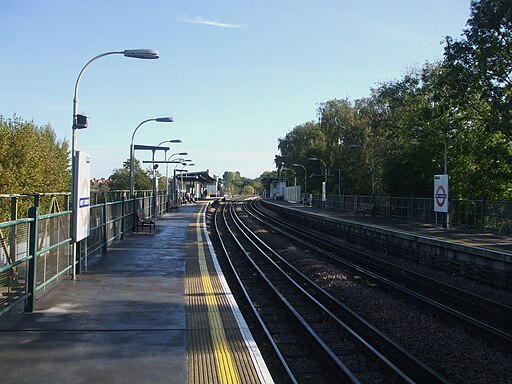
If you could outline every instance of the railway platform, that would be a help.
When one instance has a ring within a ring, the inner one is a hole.
[[[246,324],[238,309],[220,270],[206,232],[203,217],[205,204],[182,206],[177,213],[166,214],[157,221],[156,230],[134,233],[110,246],[106,255],[91,258],[87,271],[77,275],[76,280],[64,280],[37,301],[35,312],[30,314],[16,312],[0,323],[0,383],[9,384],[56,383],[153,383],[271,383],[272,379]]]
[[[444,271],[501,287],[510,287],[512,283],[512,236],[508,235],[453,228],[445,228],[431,224],[394,219],[380,216],[357,215],[353,212],[336,212],[319,208],[307,207],[282,201],[266,200],[265,203],[272,204],[291,220],[306,226],[315,227],[322,227],[324,231],[339,235],[349,242],[389,254],[393,254],[427,264]]]
[[[443,241],[458,243],[467,246],[486,249],[512,255],[512,236],[501,234],[486,232],[482,232],[475,230],[465,230],[454,228],[444,228],[440,225],[436,225],[427,223],[414,222],[410,220],[390,219],[386,217],[357,214],[351,211],[340,212],[311,207],[279,200],[266,200],[272,203],[284,206],[288,208],[308,213],[322,217],[341,220],[385,229],[397,232],[413,234],[418,236],[427,237]]]

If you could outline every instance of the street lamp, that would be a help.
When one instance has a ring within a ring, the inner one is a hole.
[[[326,163],[321,159],[315,157],[311,157],[306,160],[313,161],[318,161],[322,163],[324,167],[325,171],[324,178],[324,187],[322,191],[322,200],[324,203],[324,208],[325,208],[327,200],[327,170]]]
[[[317,161],[321,162],[324,167],[325,171],[324,176],[324,181],[326,186],[327,184],[327,170],[326,163],[321,159],[315,157],[311,157],[306,160],[313,161]]]
[[[173,184],[173,195],[176,194],[175,197],[175,201],[177,205],[178,201],[178,192],[177,194],[178,189],[178,185],[176,181],[176,173],[179,172],[187,172],[183,169],[187,164],[188,161],[189,165],[193,165],[195,164],[191,164],[192,160],[190,159],[178,158],[172,162],[176,162],[175,169],[174,167]],[[176,153],[170,156],[169,159],[174,156],[177,155],[188,155],[187,151],[181,153]],[[180,194],[182,193],[183,181],[181,177],[181,183]],[[177,168],[180,164],[183,168],[182,169],[177,169]]]
[[[105,56],[110,55],[118,54],[122,54],[126,57],[136,58],[141,59],[157,59],[161,56],[158,51],[154,49],[130,49],[132,50],[116,51],[103,53],[96,56],[87,62],[80,72],[76,81],[74,90],[73,107],[73,121],[72,152],[72,158],[74,159],[77,143],[77,134],[76,130],[82,128],[86,128],[87,126],[86,121],[82,122],[79,125],[78,118],[78,90],[80,81],[83,74],[89,65],[96,60]]]
[[[177,156],[188,156],[188,152],[180,152],[172,154],[171,154],[167,160],[170,161],[172,157]]]
[[[77,183],[76,157],[78,134],[77,129],[87,128],[87,119],[84,115],[79,118],[78,111],[78,90],[80,81],[83,74],[90,64],[98,59],[108,55],[121,54],[127,57],[142,59],[157,59],[161,56],[158,51],[154,49],[130,49],[130,50],[106,52],[98,55],[89,60],[81,70],[77,78],[74,89],[73,106],[72,142],[71,149],[71,199],[73,203],[72,238],[73,247],[72,254],[74,266],[76,263],[76,242],[82,240],[83,237],[77,235],[77,213],[78,205],[75,187]],[[75,269],[73,266],[73,278],[75,278]]]
[[[175,120],[171,117],[159,117],[161,118],[156,118],[148,119],[143,121],[137,126],[132,135],[130,149],[130,197],[134,199],[134,145],[133,143],[135,134],[137,131],[143,124],[152,121],[169,123],[167,122],[172,122]]]
[[[304,178],[304,193],[307,197],[307,171],[305,166],[301,164],[295,163],[290,166],[298,167],[302,167],[303,168],[305,173]]]
[[[172,140],[167,140],[163,141],[156,146],[158,147],[165,143],[172,143],[170,144],[177,143],[182,143],[181,139],[170,139]],[[166,193],[168,196],[169,192],[168,173],[168,163],[166,163]],[[167,150],[165,150],[164,153],[164,160],[167,160],[167,155],[166,157]],[[152,160],[154,161],[154,157],[155,151],[153,151],[152,156],[153,156]],[[154,163],[153,166],[154,168]]]
[[[297,195],[296,174],[295,170],[290,168],[283,167],[282,170],[285,170],[293,172],[294,176],[294,202],[297,203]]]
[[[193,160],[189,159],[184,159],[181,164],[183,167],[179,170],[181,173],[181,188],[182,194],[184,189],[183,178],[183,173],[188,173],[188,170],[185,170],[185,167],[190,166],[194,166],[195,164],[190,162]],[[186,196],[186,193],[185,194]]]

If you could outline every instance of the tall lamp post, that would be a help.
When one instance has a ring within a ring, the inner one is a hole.
[[[187,163],[188,162],[192,162],[192,160],[190,159],[178,158],[172,161],[176,163],[174,170],[173,181],[173,194],[175,194],[175,201],[177,205],[178,203],[179,195],[180,195],[182,194],[182,188],[179,189],[179,193],[178,195],[178,184],[176,181],[176,173],[179,172],[183,172],[186,170],[182,169],[178,169],[176,168],[180,165],[184,167]],[[188,153],[186,152],[185,152],[179,154],[183,154],[188,155]],[[176,155],[180,155],[178,154],[173,154],[169,159],[173,156]]]
[[[195,164],[190,162],[193,160],[189,159],[185,159],[187,160],[183,160],[182,165],[183,166],[180,171],[181,173],[181,188],[182,194],[184,189],[183,178],[183,173],[187,173],[189,171],[184,168],[188,166],[194,166]],[[186,193],[185,194],[186,196]]]
[[[290,166],[297,167],[302,167],[304,170],[304,193],[306,196],[307,199],[307,170],[305,166],[301,164],[295,163]]]
[[[76,156],[78,136],[78,129],[82,129],[87,128],[87,120],[86,116],[78,115],[78,91],[81,78],[83,74],[90,64],[98,59],[108,55],[121,54],[127,57],[142,59],[157,59],[161,56],[158,51],[154,49],[131,49],[129,50],[108,52],[97,55],[87,62],[81,70],[77,78],[74,89],[73,106],[72,142],[71,149],[71,180],[71,199],[73,203],[72,226],[72,241],[73,245],[72,250],[73,262],[74,266],[76,263],[76,242],[81,240],[85,237],[77,235],[77,216],[78,205],[75,187],[77,183]],[[73,268],[73,278],[75,278],[75,268]]]
[[[137,131],[142,125],[146,123],[151,121],[162,122],[172,122],[175,120],[171,117],[161,117],[159,118],[155,118],[147,119],[143,121],[137,126],[132,135],[130,149],[130,197],[134,199],[134,142],[134,138]]]
[[[297,191],[296,186],[297,188],[296,178],[296,174],[295,170],[290,168],[284,167],[283,166],[282,170],[285,170],[293,172],[294,176],[294,201],[296,204],[297,200]]]
[[[315,157],[311,157],[306,160],[313,161],[317,161],[321,162],[324,167],[325,171],[324,176],[324,182],[325,194],[323,190],[322,193],[322,199],[324,203],[324,208],[325,208],[327,197],[327,170],[326,163],[321,159]]]
[[[181,143],[183,142],[179,139],[170,139],[172,140],[167,140],[163,141],[157,145],[158,147],[165,143],[172,143],[170,144],[177,143]],[[166,192],[167,196],[169,194],[169,190],[168,185],[169,185],[168,180],[168,163],[166,163]],[[165,150],[164,155],[164,160],[168,161],[167,160],[167,150]],[[153,152],[153,162],[154,160],[154,150]]]
[[[175,156],[188,156],[188,152],[178,152],[172,154],[166,159],[168,163],[169,162],[174,162],[178,163],[178,160],[174,161],[171,161],[171,159]],[[173,187],[172,196],[175,196],[176,190],[175,175],[174,173],[173,183]],[[175,197],[172,198],[175,200]],[[176,166],[177,166],[176,164],[175,168],[176,170]],[[166,171],[167,173],[167,169],[166,167]],[[169,188],[169,184],[168,182],[168,186]]]
[[[96,56],[87,62],[80,72],[76,81],[74,90],[73,107],[73,123],[72,130],[73,128],[72,145],[72,158],[74,159],[77,143],[77,129],[87,128],[87,123],[85,119],[79,122],[78,113],[78,90],[80,81],[83,74],[89,65],[96,60],[105,56],[117,54],[122,54],[127,57],[142,59],[157,59],[161,56],[158,51],[154,49],[133,49],[130,50],[106,52]]]

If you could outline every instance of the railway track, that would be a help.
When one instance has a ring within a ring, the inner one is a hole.
[[[446,379],[390,339],[339,301],[284,259],[245,225],[235,212],[235,204],[226,204],[216,211],[214,220],[215,232],[219,237],[224,255],[232,270],[232,274],[244,293],[255,316],[263,328],[269,344],[273,346],[275,355],[281,362],[288,382],[303,382],[392,383],[445,383]]]
[[[492,300],[412,271],[372,255],[337,242],[315,232],[278,218],[265,214],[256,201],[250,201],[243,204],[248,214],[273,230],[294,240],[314,250],[322,255],[386,286],[403,294],[432,309],[437,313],[452,320],[482,337],[499,344],[506,349],[510,349],[512,345],[512,308]]]

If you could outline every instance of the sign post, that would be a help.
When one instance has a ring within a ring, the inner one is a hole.
[[[81,151],[76,151],[76,166],[75,189],[76,197],[73,202],[73,209],[75,213],[74,218],[75,218],[73,239],[75,243],[89,236],[90,227],[89,222],[90,194],[90,155]]]
[[[445,213],[446,221],[444,226],[448,229],[449,223],[448,207],[449,193],[449,179],[447,173],[442,175],[435,175],[434,180],[434,211],[437,212]],[[436,217],[436,224],[437,222],[437,215]]]

